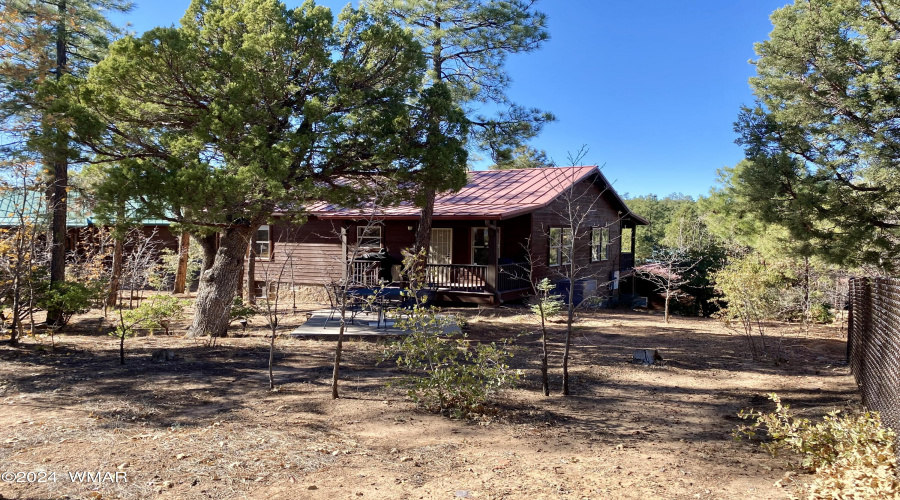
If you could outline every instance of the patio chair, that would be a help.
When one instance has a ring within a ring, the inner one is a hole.
[[[324,286],[329,299],[331,308],[331,312],[328,318],[327,317],[322,327],[326,329],[328,321],[334,320],[335,314],[339,314],[344,301],[346,301],[345,312],[350,314],[350,319],[349,323],[353,324],[356,314],[362,311],[366,305],[365,301],[361,300],[358,294],[344,293],[344,287],[339,283],[333,282]]]

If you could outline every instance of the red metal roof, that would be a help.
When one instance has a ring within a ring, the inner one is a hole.
[[[550,203],[572,185],[595,174],[609,185],[596,166],[580,166],[526,169],[471,171],[467,185],[457,192],[441,194],[435,199],[433,219],[484,219],[493,220],[510,218],[536,210]],[[346,208],[324,203],[319,203],[309,207],[309,213],[320,218],[343,218],[366,217],[373,215],[370,208]],[[420,215],[420,208],[408,203],[392,207],[386,207],[378,210],[378,217],[389,219],[417,219]],[[624,203],[613,190],[616,199],[626,208]]]

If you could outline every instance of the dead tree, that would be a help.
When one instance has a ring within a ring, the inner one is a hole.
[[[257,304],[255,309],[264,316],[269,333],[269,353],[268,366],[269,390],[275,390],[274,376],[273,372],[275,349],[275,342],[278,331],[280,318],[284,313],[281,309],[281,297],[285,274],[293,266],[295,247],[288,245],[278,245],[282,261],[279,265],[261,265],[264,296],[261,305]],[[291,230],[285,230],[280,233],[278,242],[290,241]],[[251,295],[255,295],[255,283],[250,282]],[[270,248],[269,253],[271,259],[274,249]],[[255,252],[251,247],[251,257]]]
[[[664,322],[669,324],[671,300],[684,296],[680,289],[691,281],[689,274],[700,262],[702,258],[694,256],[686,249],[672,248],[663,248],[655,250],[652,257],[652,262],[635,269],[636,273],[656,287],[656,291],[662,294],[664,298]]]
[[[0,247],[5,247],[0,257],[0,305],[9,302],[10,311],[9,320],[10,343],[15,345],[24,332],[24,320],[30,317],[31,329],[34,333],[34,313],[38,283],[35,276],[35,271],[46,266],[49,261],[49,250],[45,244],[47,227],[46,206],[38,188],[39,184],[32,162],[20,162],[9,166],[9,174],[4,185],[0,185],[0,192],[7,191],[14,202],[6,208],[8,217],[14,220],[14,226],[0,231]],[[8,318],[3,318],[4,324]]]

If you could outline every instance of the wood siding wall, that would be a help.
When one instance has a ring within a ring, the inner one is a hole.
[[[609,296],[609,284],[613,272],[620,269],[620,244],[621,226],[619,212],[615,207],[613,195],[609,190],[603,190],[589,180],[585,180],[576,186],[571,197],[575,214],[590,211],[574,239],[574,258],[579,278],[597,279],[597,294]],[[535,279],[540,280],[546,277],[553,281],[565,279],[564,270],[557,266],[551,267],[547,265],[549,261],[549,231],[551,227],[568,227],[566,195],[559,198],[546,207],[533,212],[531,230],[533,235],[532,253]],[[591,262],[591,227],[604,227],[609,225],[610,242],[607,260]]]
[[[75,252],[80,255],[92,250],[93,246],[97,244],[97,235],[99,228],[92,226],[90,227],[75,227],[67,228],[67,235],[66,248],[67,252]],[[155,249],[158,254],[164,249],[169,249],[177,253],[178,251],[178,237],[172,234],[168,226],[143,226],[141,229],[144,237],[155,241]],[[133,243],[125,246],[124,252],[127,253],[133,250]]]
[[[255,281],[268,281],[306,285],[319,285],[342,278],[340,230],[343,221],[330,221],[311,218],[301,226],[285,224],[272,224],[271,229],[271,259],[255,259]]]
[[[272,259],[256,261],[256,281],[264,280],[267,274],[273,279],[285,268],[281,281],[301,285],[318,285],[342,278],[340,228],[346,227],[349,248],[356,244],[358,225],[365,225],[365,221],[324,220],[311,218],[302,226],[279,224],[272,225]],[[586,180],[576,186],[574,198],[578,210],[591,210],[575,240],[575,264],[582,268],[580,276],[597,279],[598,293],[608,294],[608,285],[613,272],[620,269],[620,249],[621,221],[612,193]],[[560,268],[547,266],[549,254],[549,228],[568,226],[565,215],[566,201],[562,197],[549,205],[532,213],[497,222],[500,232],[499,259],[524,262],[526,254],[524,247],[529,237],[536,279],[547,277],[554,281],[563,279]],[[452,221],[435,220],[433,228],[452,228],[452,263],[457,264],[472,264],[472,228],[485,226],[485,222],[478,220]],[[402,249],[413,247],[417,222],[412,220],[382,221],[382,243],[395,264],[402,261]],[[610,231],[609,259],[591,263],[591,228],[608,226]]]

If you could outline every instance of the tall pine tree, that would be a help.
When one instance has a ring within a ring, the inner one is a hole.
[[[363,0],[362,4],[377,12],[384,13],[411,29],[422,46],[429,70],[425,84],[444,83],[449,86],[454,99],[465,109],[470,128],[470,149],[490,154],[496,164],[509,162],[515,150],[525,142],[539,133],[544,124],[555,119],[552,114],[512,103],[505,94],[511,80],[503,67],[508,54],[530,52],[539,48],[549,37],[546,27],[546,15],[532,8],[537,1],[511,0]],[[428,252],[435,196],[441,190],[460,187],[464,182],[464,171],[436,168],[427,170],[435,175],[420,179],[421,190],[416,197],[422,211],[416,237],[416,248]],[[481,106],[500,109],[493,117],[481,112]]]
[[[59,113],[61,96],[53,85],[44,85],[50,81],[58,82],[65,74],[81,78],[87,74],[88,69],[105,56],[110,40],[121,33],[104,15],[109,11],[127,12],[133,4],[122,0],[3,0],[0,4],[0,109],[0,118],[15,131],[8,138],[4,155],[19,155],[31,151],[39,156],[44,166],[48,205],[51,211],[50,239],[51,243],[50,280],[52,286],[65,280],[67,194],[70,160],[78,154],[70,148],[67,118]],[[59,311],[47,311],[47,322],[52,324],[59,320]]]
[[[747,159],[734,170],[731,181],[737,194],[756,212],[762,222],[779,224],[828,261],[852,265],[871,264],[885,272],[900,269],[900,134],[897,127],[900,113],[900,6],[895,0],[798,0],[772,14],[774,28],[768,40],[757,45],[757,76],[750,81],[757,99],[756,106],[743,109],[736,125]]]

